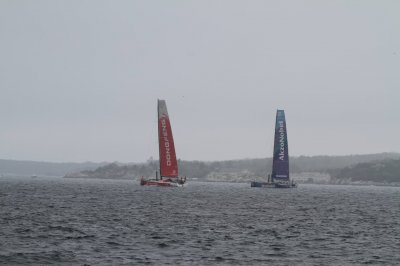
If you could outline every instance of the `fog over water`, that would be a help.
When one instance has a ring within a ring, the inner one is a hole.
[[[398,102],[400,98],[400,36],[398,32],[400,25],[400,1],[189,1],[61,1],[41,0],[36,1],[0,1],[0,158],[9,159],[64,162],[101,161],[144,162],[150,157],[158,158],[156,130],[156,98],[166,99],[172,123],[178,157],[185,160],[223,160],[243,158],[262,158],[271,156],[276,108],[286,111],[290,155],[334,155],[400,152],[400,108]]]

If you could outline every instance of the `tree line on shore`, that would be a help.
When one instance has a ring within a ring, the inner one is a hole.
[[[357,181],[363,180],[372,181],[400,182],[400,154],[396,153],[379,153],[381,154],[334,156],[307,156],[291,157],[290,162],[290,173],[318,173],[329,174],[333,180],[350,179]],[[261,159],[250,159],[219,161],[208,162],[202,161],[190,161],[178,160],[179,170],[181,176],[186,176],[192,179],[218,181],[218,177],[223,177],[224,181],[243,181],[260,178],[265,178],[267,174],[271,172],[272,164],[272,158],[265,158]],[[145,163],[135,164],[126,164],[112,163],[107,165],[101,166],[94,170],[86,170],[66,175],[66,177],[107,178],[124,179],[137,179],[143,176],[147,177],[155,175],[158,168],[158,160],[149,160]]]

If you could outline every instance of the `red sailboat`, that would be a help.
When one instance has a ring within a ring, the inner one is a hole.
[[[159,168],[160,177],[156,172],[156,178],[148,179],[142,177],[140,183],[141,185],[160,186],[172,187],[183,186],[186,181],[186,177],[178,177],[178,165],[176,157],[175,149],[171,126],[169,118],[165,100],[158,100],[158,130],[159,152],[159,158],[160,170]]]

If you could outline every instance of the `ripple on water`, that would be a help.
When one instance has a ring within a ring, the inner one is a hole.
[[[294,190],[251,189],[248,184],[191,183],[185,189],[173,189],[141,187],[131,181],[48,179],[35,180],[27,179],[2,179],[0,186],[0,234],[5,236],[0,243],[0,264],[64,264],[68,265],[131,264],[200,265],[210,264],[234,265],[271,265],[384,264],[395,265],[400,259],[398,252],[400,245],[400,189],[393,188],[313,186],[302,186]]]

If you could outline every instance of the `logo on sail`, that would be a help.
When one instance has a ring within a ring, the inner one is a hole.
[[[168,138],[168,135],[166,121],[164,117],[163,117],[161,121],[162,129],[162,133],[164,141],[165,152],[166,164],[167,166],[171,166],[172,162],[171,163],[170,145]]]
[[[279,159],[283,161],[284,160],[285,152],[285,137],[284,126],[283,121],[279,121],[278,124],[279,122],[279,142],[280,148]]]

